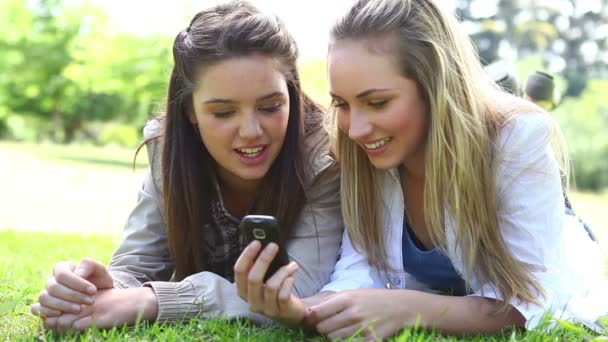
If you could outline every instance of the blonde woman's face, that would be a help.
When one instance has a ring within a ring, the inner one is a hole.
[[[197,127],[207,150],[216,162],[218,174],[222,180],[236,186],[249,182],[256,182],[263,178],[280,152],[285,138],[289,115],[289,98],[286,79],[278,68],[278,63],[272,58],[260,56],[249,56],[245,57],[230,59],[206,68],[198,77],[198,86],[192,94],[194,111],[191,120]]]
[[[402,164],[406,166],[424,163],[425,142],[428,129],[428,116],[425,102],[416,82],[402,76],[394,58],[387,54],[371,51],[367,42],[346,40],[332,43],[328,58],[330,89],[340,128],[354,142],[367,153],[370,161],[376,168],[383,169],[393,168]]]

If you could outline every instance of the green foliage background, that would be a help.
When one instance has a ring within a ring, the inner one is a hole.
[[[157,33],[137,34],[118,31],[111,26],[107,13],[91,0],[66,1],[58,0],[3,0],[0,4],[0,138],[16,141],[70,143],[135,147],[141,142],[141,130],[147,119],[162,112],[167,81],[172,66],[171,53],[172,37]],[[606,32],[587,29],[607,20],[607,6],[581,14],[560,12],[554,9],[573,5],[567,0],[556,0],[556,6],[524,2],[498,1],[496,15],[481,17],[473,10],[478,0],[459,0],[456,10],[463,20],[477,31],[470,35],[478,45],[484,64],[498,57],[500,44],[511,46],[518,53],[517,65],[522,83],[533,70],[546,70],[551,58],[566,61],[564,73],[556,75],[559,93],[566,95],[554,113],[564,132],[572,153],[575,181],[579,189],[601,191],[608,186],[608,135],[608,109],[601,96],[608,93],[608,81],[604,78],[608,73],[607,58],[600,53],[593,59],[586,58],[579,47],[591,44],[600,48],[606,45]],[[306,92],[323,105],[329,105],[325,62],[322,57],[317,59],[302,59],[300,65],[301,78]],[[559,56],[555,41],[561,41],[566,48]],[[572,37],[572,28],[577,25],[579,34]],[[559,20],[570,23],[564,27],[557,24]],[[598,0],[605,4],[608,0]]]

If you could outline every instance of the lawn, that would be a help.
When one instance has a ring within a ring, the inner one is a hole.
[[[55,262],[62,260],[77,260],[86,255],[107,262],[120,237],[121,228],[131,207],[135,204],[137,190],[145,167],[145,151],[138,159],[134,172],[132,166],[133,151],[115,148],[105,149],[78,146],[30,145],[0,143],[0,275],[0,340],[55,340],[53,336],[39,332],[38,318],[29,314],[29,307],[35,300]],[[115,329],[107,331],[90,331],[84,335],[71,337],[67,340],[246,340],[275,341],[311,339],[323,340],[319,337],[280,327],[258,328],[246,322],[204,321],[196,320],[188,323],[171,325],[144,324],[135,328]],[[606,223],[608,219],[608,194],[576,193],[573,197],[574,206],[592,226],[605,246],[608,237]],[[581,328],[563,324],[549,334],[541,330],[493,338],[469,338],[470,341],[486,340],[491,341],[561,341],[588,340],[607,341],[608,337],[597,337]],[[395,340],[407,341],[448,340],[426,333],[408,330]]]

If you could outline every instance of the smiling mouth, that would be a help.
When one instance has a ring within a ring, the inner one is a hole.
[[[237,152],[244,156],[248,158],[254,158],[260,155],[264,149],[266,147],[262,146],[257,146],[259,147],[245,148],[239,148],[235,149]]]
[[[387,144],[392,138],[390,137],[388,137],[374,142],[372,143],[364,143],[365,148],[369,150],[375,150],[380,148]]]

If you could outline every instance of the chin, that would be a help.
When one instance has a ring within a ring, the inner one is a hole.
[[[389,170],[397,167],[402,163],[398,161],[397,161],[382,159],[375,159],[369,158],[369,160],[373,167],[380,170]]]
[[[250,181],[260,180],[264,178],[269,171],[269,168],[265,168],[264,170],[251,170],[248,172],[246,172],[250,170],[247,170],[243,172],[238,173],[239,178]]]

